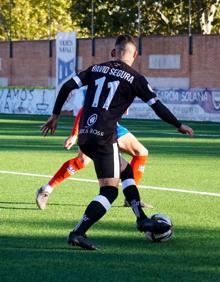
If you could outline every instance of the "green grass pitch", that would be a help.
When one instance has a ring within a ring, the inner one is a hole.
[[[77,148],[67,151],[63,150],[63,141],[68,135],[73,121],[71,117],[62,117],[55,136],[41,137],[39,128],[47,118],[46,116],[12,115],[0,115],[0,281],[132,281],[220,281],[220,123],[186,122],[195,129],[196,137],[192,139],[177,133],[175,129],[162,121],[136,120],[123,120],[122,124],[129,128],[149,150],[149,158],[140,190],[142,199],[153,205],[153,209],[146,210],[148,215],[161,212],[167,214],[172,218],[175,229],[173,238],[165,243],[152,243],[136,230],[135,218],[130,208],[123,208],[123,194],[120,187],[119,196],[103,219],[91,228],[88,234],[92,242],[100,246],[100,250],[92,252],[72,248],[67,245],[67,236],[82,215],[87,205],[99,193],[97,182],[68,180],[58,187],[51,196],[47,208],[43,211],[38,210],[35,204],[35,191],[49,180],[49,176],[54,174],[63,162],[75,156]],[[92,163],[87,168],[74,175],[78,179],[96,179]],[[184,193],[168,190],[147,189],[145,186],[181,189],[187,191]],[[205,194],[195,194],[200,191]]]

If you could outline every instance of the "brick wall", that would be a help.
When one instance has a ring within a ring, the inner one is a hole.
[[[169,80],[171,78],[179,79],[180,78],[185,78],[189,80],[188,87],[195,87],[220,88],[220,35],[209,35],[203,36],[197,35],[193,37],[193,55],[188,55],[188,36],[182,36],[167,37],[155,36],[144,37],[142,40],[142,55],[138,57],[133,67],[151,79],[159,78],[162,80]],[[46,86],[50,85],[51,81],[55,76],[55,41],[52,42],[52,58],[49,57],[49,42],[45,40],[43,41],[21,41],[13,42],[13,57],[9,59],[9,46],[8,42],[0,42],[0,82],[7,79],[8,85],[19,86]],[[78,70],[84,69],[90,65],[108,60],[110,59],[110,53],[114,44],[115,38],[108,38],[104,39],[96,39],[95,44],[95,56],[91,56],[92,50],[91,39],[78,39]],[[180,68],[149,68],[149,59],[151,55],[180,55]]]

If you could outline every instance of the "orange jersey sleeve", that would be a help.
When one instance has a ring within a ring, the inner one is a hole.
[[[82,107],[77,114],[74,121],[73,127],[71,133],[72,136],[77,136],[79,131],[79,124],[83,110],[83,107]]]

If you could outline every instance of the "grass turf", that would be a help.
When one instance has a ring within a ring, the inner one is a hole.
[[[69,248],[66,242],[68,234],[81,217],[88,203],[99,191],[97,183],[70,181],[66,181],[52,194],[46,210],[40,212],[35,206],[35,190],[48,181],[49,177],[16,175],[7,173],[2,171],[22,172],[45,175],[52,175],[64,161],[75,155],[76,148],[70,151],[64,151],[62,147],[64,138],[68,135],[72,122],[72,118],[61,118],[56,135],[43,138],[39,132],[40,126],[48,117],[16,115],[0,115],[0,171],[0,223],[0,273],[1,281],[109,281],[219,281],[220,273],[220,231],[219,210],[220,198],[218,197],[168,191],[140,189],[142,198],[153,205],[155,209],[147,210],[148,215],[159,212],[167,213],[172,218],[175,228],[174,236],[169,242],[158,244],[152,243],[136,231],[133,213],[130,209],[122,207],[123,196],[121,191],[112,208],[99,223],[93,226],[89,233],[90,240],[100,246],[100,251],[92,252]],[[195,129],[197,135],[193,140],[181,135],[176,135],[176,130],[161,121],[123,120],[122,124],[129,128],[149,150],[150,156],[142,184],[146,185],[167,187],[206,192],[219,193],[220,148],[219,123],[192,122],[188,123]],[[86,169],[77,173],[76,178],[96,179],[91,163]]]

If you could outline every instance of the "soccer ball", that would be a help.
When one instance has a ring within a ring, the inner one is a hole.
[[[166,215],[162,214],[155,214],[150,217],[151,219],[159,222],[163,222],[169,225],[170,227],[170,229],[164,233],[162,234],[155,234],[152,232],[148,232],[150,231],[145,232],[146,237],[152,241],[155,242],[163,242],[167,241],[172,237],[173,233],[173,231],[172,227],[173,227],[171,219]]]

